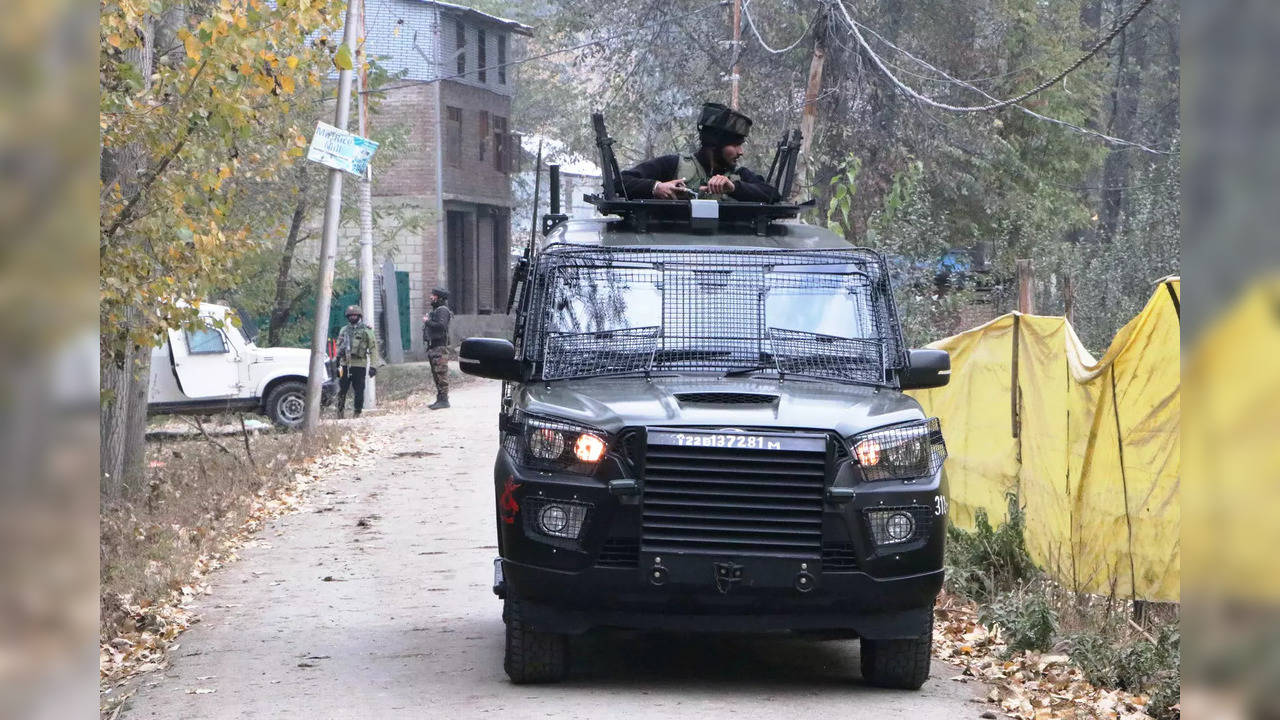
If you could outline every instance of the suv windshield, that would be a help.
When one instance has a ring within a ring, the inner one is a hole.
[[[903,367],[902,341],[883,260],[868,250],[772,250],[612,248],[552,246],[537,259],[529,306],[541,310],[527,315],[523,346],[524,359],[540,364],[543,379],[653,371],[743,373],[757,370],[884,385],[888,370]]]

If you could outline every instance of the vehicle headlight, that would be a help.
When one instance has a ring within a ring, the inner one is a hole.
[[[531,427],[527,434],[529,450],[537,458],[547,460],[557,460],[562,456],[566,445],[564,433],[547,427]]]
[[[853,453],[862,471],[864,478],[869,481],[890,480],[910,480],[932,476],[940,469],[946,456],[946,449],[938,418],[925,420],[864,433],[852,438]]]
[[[563,421],[517,413],[504,436],[503,444],[520,463],[535,467],[589,474],[603,458],[608,446],[607,435],[599,430]]]

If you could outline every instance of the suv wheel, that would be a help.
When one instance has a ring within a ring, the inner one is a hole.
[[[875,686],[890,688],[915,690],[920,688],[929,676],[931,651],[932,619],[929,628],[920,637],[911,639],[877,640],[861,639],[861,669],[864,680]]]
[[[504,669],[513,683],[522,684],[558,682],[565,677],[568,663],[568,640],[565,634],[540,632],[528,628],[523,618],[519,601],[508,595],[504,607],[504,618],[506,625],[506,635]]]
[[[306,384],[298,381],[286,381],[274,387],[268,395],[265,402],[265,410],[268,417],[277,425],[283,428],[294,429],[301,425],[305,417]]]

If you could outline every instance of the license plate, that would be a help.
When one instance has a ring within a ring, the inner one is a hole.
[[[827,439],[823,436],[807,434],[761,433],[745,431],[698,431],[650,430],[648,434],[649,445],[666,445],[679,447],[736,449],[752,451],[798,451],[821,452],[825,451]]]
[[[701,555],[665,552],[644,552],[639,559],[644,582],[652,584],[650,579],[654,570],[659,567],[665,569],[666,584],[680,587],[717,590],[722,594],[768,590],[796,590],[804,592],[817,588],[821,577],[821,558],[784,558],[741,555]]]

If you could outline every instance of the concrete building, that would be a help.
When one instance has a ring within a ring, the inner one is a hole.
[[[515,59],[531,27],[451,3],[428,0],[386,0],[366,10],[367,54],[390,72],[404,74],[392,82],[372,122],[398,125],[408,131],[408,149],[392,163],[378,168],[373,187],[375,204],[411,209],[430,217],[421,233],[399,237],[393,259],[398,270],[410,272],[411,358],[423,355],[420,327],[432,286],[444,286],[451,294],[450,303],[455,312],[454,341],[501,321],[507,299],[510,277],[511,176],[519,170],[519,140],[511,128],[511,103],[515,88]]]

